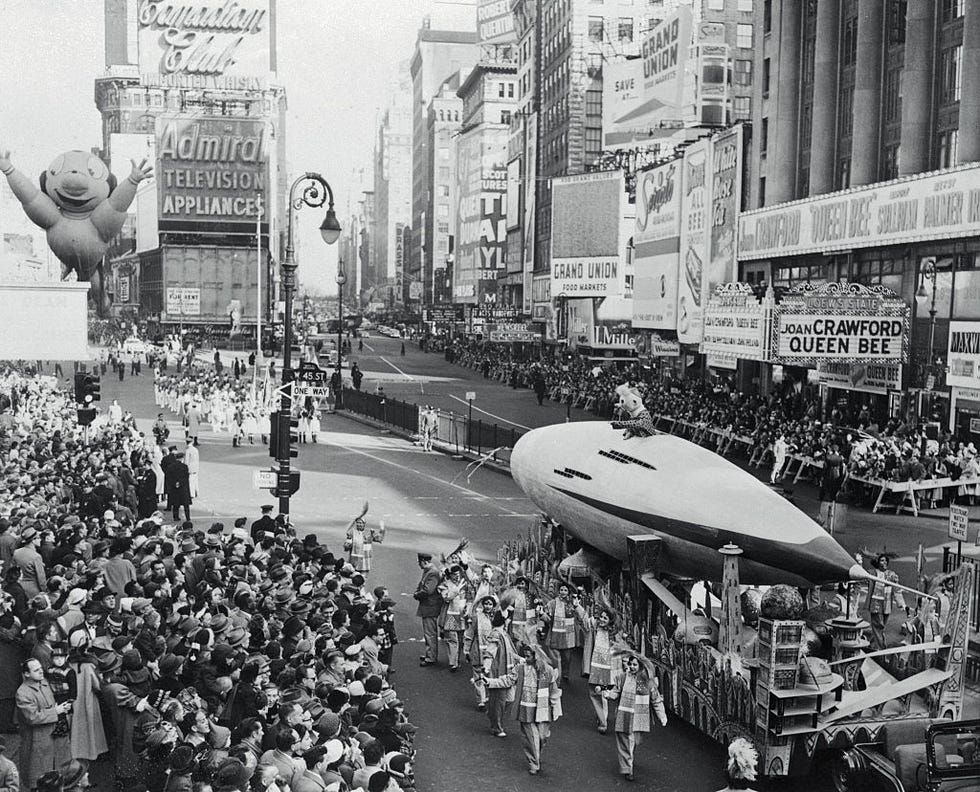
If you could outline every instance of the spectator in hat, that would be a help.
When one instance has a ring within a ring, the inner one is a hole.
[[[167,468],[165,472],[165,487],[168,505],[172,512],[172,516],[175,521],[179,520],[179,512],[183,507],[186,520],[190,520],[190,506],[192,502],[190,491],[190,473],[188,467],[185,463],[183,454],[176,454],[176,458]]]
[[[438,620],[442,607],[442,599],[438,592],[441,576],[438,569],[433,562],[433,555],[428,552],[419,552],[417,555],[419,568],[423,571],[414,596],[418,603],[417,614],[421,619],[425,650],[424,654],[420,657],[420,666],[436,665],[438,658]]]
[[[31,658],[22,665],[23,681],[16,693],[17,714],[20,725],[19,771],[26,789],[32,789],[37,786],[39,777],[55,769],[55,753],[52,734],[60,716],[69,712],[72,705],[68,702],[58,704],[51,688],[46,680],[43,667],[37,659]]]
[[[126,587],[129,583],[137,581],[137,573],[135,567],[130,559],[126,557],[132,546],[132,541],[127,538],[117,538],[110,543],[109,558],[105,566],[104,573],[107,586],[117,597],[116,608],[120,606],[120,601],[125,595]]]
[[[70,640],[69,661],[75,675],[76,692],[71,716],[70,752],[74,760],[94,761],[108,750],[100,698],[102,683],[98,668],[98,659],[88,651],[88,646],[83,644],[73,651]],[[71,637],[81,635],[80,631],[76,631]]]
[[[13,612],[14,598],[5,591],[0,594],[0,733],[15,733],[17,729],[14,719],[16,691],[22,681],[19,671],[24,658],[21,623]]]
[[[20,584],[29,601],[47,588],[47,575],[42,557],[38,550],[41,540],[40,534],[34,526],[29,526],[20,533],[20,546],[13,552],[13,561],[21,570]]]
[[[56,705],[67,703],[73,707],[77,691],[76,674],[68,665],[68,651],[67,642],[57,641],[52,645],[51,664],[44,673],[55,697]],[[60,715],[52,735],[55,765],[59,767],[71,759],[70,734],[70,723],[71,709]]]
[[[275,535],[276,525],[275,520],[272,515],[275,507],[271,505],[263,505],[261,509],[262,516],[252,524],[250,531],[251,538],[256,545],[266,534]]]

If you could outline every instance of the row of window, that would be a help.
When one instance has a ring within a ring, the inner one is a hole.
[[[751,13],[753,10],[753,0],[727,0],[730,7],[734,1],[736,11]],[[716,11],[724,11],[726,7],[726,0],[708,0],[707,5],[708,9]]]

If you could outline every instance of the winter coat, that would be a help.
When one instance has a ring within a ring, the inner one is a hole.
[[[416,615],[422,618],[438,618],[442,608],[442,599],[437,590],[441,579],[441,575],[435,565],[430,563],[423,568],[421,578],[414,596],[418,603]]]
[[[0,755],[0,792],[20,792],[20,776],[16,764],[11,760],[5,756]]]
[[[99,698],[101,687],[101,681],[96,670],[94,658],[83,658],[81,662],[74,666],[76,674],[77,694],[72,713],[71,736],[71,750],[72,758],[93,761],[108,749]]]
[[[45,773],[55,769],[55,754],[52,733],[58,719],[54,694],[47,682],[24,681],[16,692],[16,704],[20,729],[19,770],[24,788],[29,790],[36,787],[38,778]]]

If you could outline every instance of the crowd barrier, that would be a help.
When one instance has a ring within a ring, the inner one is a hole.
[[[433,442],[455,453],[467,452],[479,455],[490,454],[494,461],[508,465],[511,451],[522,433],[516,429],[477,419],[470,421],[466,415],[438,410],[435,431],[432,436]],[[382,423],[402,430],[414,436],[419,436],[420,418],[420,409],[419,405],[348,388],[344,388],[342,408]]]

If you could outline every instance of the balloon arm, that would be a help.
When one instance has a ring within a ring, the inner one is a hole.
[[[127,177],[120,182],[108,197],[107,204],[116,212],[125,214],[128,210],[135,198],[138,186],[132,179]]]
[[[39,190],[37,186],[22,173],[14,168],[6,177],[13,193],[18,198],[30,220],[43,229],[47,230],[54,226],[61,217],[60,211],[54,201]]]

